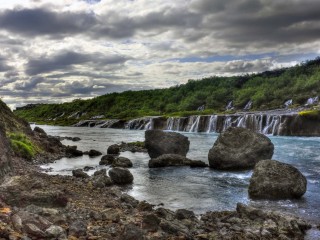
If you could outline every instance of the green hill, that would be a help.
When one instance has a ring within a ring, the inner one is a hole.
[[[145,116],[160,115],[188,115],[197,113],[197,109],[201,106],[205,106],[205,110],[201,114],[223,113],[227,104],[232,99],[235,109],[241,110],[249,100],[253,101],[252,110],[265,110],[283,107],[284,102],[289,99],[293,99],[293,104],[297,106],[305,104],[308,98],[319,95],[320,91],[320,57],[315,59],[305,62],[293,67],[274,70],[261,73],[241,76],[223,77],[214,76],[198,80],[190,80],[185,84],[165,89],[161,89],[137,91],[128,91],[120,93],[111,93],[88,100],[82,100],[78,99],[71,102],[59,104],[46,104],[30,105],[16,110],[15,114],[30,121],[44,122],[55,124],[71,124],[82,119],[88,119],[94,116],[102,115],[106,118],[128,119]],[[78,112],[80,117],[76,118],[69,115]]]

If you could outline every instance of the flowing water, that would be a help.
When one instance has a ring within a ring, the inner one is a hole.
[[[148,169],[149,156],[145,153],[138,153],[125,152],[120,155],[132,160],[134,167],[130,170],[134,176],[134,185],[124,190],[134,197],[140,200],[146,200],[153,204],[163,203],[165,207],[173,210],[183,208],[192,210],[199,214],[209,211],[224,210],[235,210],[236,203],[240,202],[268,209],[273,209],[293,213],[318,224],[320,224],[320,138],[287,137],[269,136],[275,146],[274,159],[291,164],[296,167],[308,178],[308,190],[302,199],[296,200],[268,201],[253,201],[248,198],[247,190],[252,171],[242,171],[236,172],[218,171],[207,168],[190,169],[189,167],[173,167],[154,169]],[[103,128],[84,128],[49,126],[41,126],[49,135],[60,136],[80,137],[82,141],[76,142],[66,140],[62,142],[67,145],[77,145],[79,150],[86,151],[92,149],[98,150],[105,154],[109,145],[122,142],[144,141],[144,131],[130,130],[122,130]],[[190,150],[187,156],[192,159],[208,162],[207,157],[208,152],[219,134],[213,133],[203,133],[181,132],[190,139]],[[53,163],[41,167],[52,170],[48,174],[63,174],[70,175],[73,169],[89,166],[96,167],[89,174],[103,167],[98,165],[101,157],[91,158],[85,156],[71,159],[64,158]]]

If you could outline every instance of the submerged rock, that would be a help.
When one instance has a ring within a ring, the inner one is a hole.
[[[300,198],[306,191],[307,185],[307,181],[300,171],[294,167],[288,164],[283,163],[273,160],[264,160],[255,165],[252,177],[251,177],[248,191],[251,198],[274,199],[281,199]]]
[[[113,168],[109,171],[109,175],[112,181],[116,184],[129,184],[133,182],[133,176],[128,169],[116,167],[114,168]]]
[[[127,168],[131,168],[133,165],[130,159],[123,157],[117,157],[117,159],[116,157],[112,163],[112,167],[118,167]]]
[[[210,167],[217,169],[228,169],[233,170],[250,169],[254,168],[255,164],[261,160],[270,159],[272,158],[274,147],[272,143],[269,138],[262,134],[254,132],[250,130],[242,128],[238,128],[230,127],[225,132],[221,133],[211,149],[210,150],[208,155],[209,163]]]
[[[188,138],[179,133],[171,132],[164,132],[160,130],[147,130],[145,133],[145,146],[148,151],[149,156],[152,158],[156,158],[164,154],[177,154],[185,157],[186,156],[189,149],[190,142],[189,142]]]
[[[156,158],[150,159],[148,164],[149,168],[169,167],[170,166],[190,166],[195,167],[195,166],[199,167],[203,166],[204,167],[208,166],[203,162],[201,161],[194,161],[180,155],[174,154],[164,154]]]

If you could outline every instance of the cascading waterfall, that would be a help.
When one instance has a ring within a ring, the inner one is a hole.
[[[210,118],[207,130],[206,132],[208,133],[212,132],[216,132],[217,130],[217,122],[218,118],[217,115],[214,115],[210,116]]]
[[[193,121],[193,123],[189,131],[190,132],[198,132],[199,128],[200,118],[202,116],[194,116]]]
[[[319,98],[317,95],[316,97],[310,98],[308,99],[306,104],[305,105],[305,106],[312,105],[319,102]]]
[[[253,102],[251,101],[252,100],[248,101],[243,110],[250,110],[252,107]]]
[[[226,130],[228,128],[232,126],[232,120],[231,116],[227,116],[224,122],[222,132]]]

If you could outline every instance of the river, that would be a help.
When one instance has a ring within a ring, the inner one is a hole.
[[[207,168],[192,169],[188,167],[173,167],[154,169],[148,169],[149,156],[145,153],[137,153],[125,152],[120,155],[132,160],[134,167],[130,170],[134,176],[134,184],[126,189],[127,193],[139,200],[145,200],[153,204],[163,203],[165,207],[173,210],[184,208],[192,210],[199,215],[207,211],[228,210],[234,210],[238,202],[260,207],[266,209],[272,209],[292,213],[319,224],[320,218],[320,137],[311,137],[313,138],[269,136],[275,147],[273,159],[291,164],[299,169],[306,177],[308,181],[307,193],[300,200],[260,201],[249,199],[247,190],[252,171],[242,171],[236,172],[218,171]],[[80,137],[82,141],[76,142],[65,140],[61,141],[66,145],[77,145],[79,150],[86,151],[92,149],[98,150],[105,154],[109,145],[122,142],[144,141],[144,131],[136,130],[123,130],[103,128],[83,128],[52,126],[40,125],[49,135],[58,136]],[[78,158],[63,158],[51,164],[43,165],[43,169],[51,169],[49,174],[57,174],[70,175],[73,169],[89,166],[96,167],[89,174],[104,167],[98,165],[101,157],[90,158],[86,155]],[[189,158],[208,162],[207,155],[218,135],[214,133],[192,133],[180,132],[189,138],[190,144]]]

